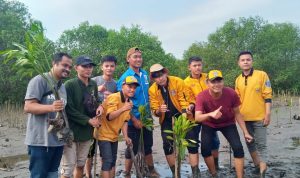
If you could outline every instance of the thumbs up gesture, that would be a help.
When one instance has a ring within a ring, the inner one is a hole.
[[[123,110],[124,111],[131,110],[133,106],[132,102],[128,99],[128,100],[125,101],[125,103],[122,108]]]
[[[214,111],[210,113],[210,117],[215,118],[213,119],[217,119],[221,118],[222,114],[220,110],[222,109],[222,106],[219,107],[219,108]]]

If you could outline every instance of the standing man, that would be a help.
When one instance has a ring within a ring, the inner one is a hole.
[[[74,178],[83,178],[83,169],[86,161],[90,146],[92,144],[93,132],[93,127],[99,127],[100,124],[98,119],[96,119],[96,111],[90,111],[89,109],[98,107],[97,101],[98,97],[98,94],[96,82],[90,79],[93,69],[95,65],[89,57],[83,56],[77,57],[75,69],[77,73],[77,77],[66,82],[66,88],[68,99],[68,103],[66,107],[66,112],[70,123],[70,127],[74,134],[74,140],[71,147],[65,146],[64,149],[62,162],[61,169],[61,178],[68,178],[72,177],[74,170]],[[89,100],[89,102],[85,101]]]
[[[159,118],[159,122],[161,125],[161,134],[163,142],[163,147],[165,156],[174,177],[175,175],[175,155],[173,147],[173,141],[168,139],[167,136],[172,136],[172,135],[165,133],[164,130],[173,130],[173,122],[172,117],[177,115],[191,113],[190,111],[194,108],[194,104],[189,104],[186,100],[184,94],[185,88],[183,80],[177,77],[172,76],[168,76],[168,70],[159,64],[155,64],[150,67],[150,77],[154,82],[149,90],[150,104],[152,113]],[[189,154],[197,152],[198,147],[189,147]],[[193,171],[193,177],[197,178],[200,177],[200,171],[196,172]]]
[[[98,102],[101,103],[111,94],[117,92],[117,87],[116,82],[113,78],[114,72],[116,68],[116,66],[117,60],[115,56],[103,56],[101,60],[100,68],[102,72],[103,75],[92,78],[96,83],[98,87]],[[89,151],[88,156],[85,167],[85,173],[87,178],[92,178],[91,173],[93,158],[95,154],[95,148],[96,150],[95,142],[96,144],[95,138]]]
[[[213,142],[211,138],[215,133],[216,131],[220,131],[224,136],[229,143],[233,150],[235,167],[236,173],[237,178],[243,178],[244,166],[244,152],[243,148],[238,132],[236,125],[236,120],[243,132],[245,138],[247,142],[252,141],[252,137],[249,134],[246,128],[245,123],[239,110],[240,102],[239,98],[234,90],[228,87],[224,87],[224,83],[222,73],[217,70],[213,70],[209,72],[207,79],[207,83],[208,89],[202,92],[197,96],[196,100],[196,104],[195,121],[202,122],[201,145],[201,152],[204,159],[209,170],[213,177],[217,177],[217,174],[213,156],[212,155],[212,146]]]
[[[57,114],[55,113],[64,109],[67,101],[67,96],[65,87],[61,80],[69,76],[72,66],[72,57],[66,53],[58,53],[53,56],[52,63],[52,67],[49,73],[44,74],[49,80],[55,84],[61,98],[61,100],[55,100],[55,96],[51,91],[51,87],[43,77],[39,75],[30,80],[27,89],[25,100],[24,110],[28,115],[27,127],[25,140],[25,144],[28,145],[28,151],[30,163],[29,168],[31,178],[58,178],[58,169],[62,156],[64,143],[58,139],[56,133],[52,132],[48,133],[48,119],[54,119]]]
[[[247,146],[254,163],[256,167],[260,169],[260,173],[261,177],[265,177],[265,173],[267,169],[266,160],[267,162],[267,127],[270,123],[272,92],[271,84],[268,75],[263,71],[253,69],[253,56],[251,52],[247,51],[242,51],[238,56],[238,64],[242,71],[242,74],[237,77],[235,84],[235,89],[239,96],[240,96],[241,102],[240,110],[244,117],[245,122],[248,130],[252,137],[254,137],[254,142],[248,143],[247,142]]]
[[[184,81],[186,88],[186,97],[190,104],[191,103],[195,103],[197,95],[208,88],[206,84],[207,74],[202,72],[203,65],[202,58],[201,58],[197,56],[193,56],[189,58],[189,63],[188,68],[190,72],[190,76],[187,77]],[[214,162],[217,169],[219,169],[218,152],[220,142],[216,131],[216,134],[212,137],[213,141],[212,150],[212,154],[214,158]],[[189,158],[190,164],[192,167],[192,172],[198,172],[199,170],[198,166],[199,160],[198,147],[195,147],[198,149],[193,149],[194,151],[189,154]],[[194,127],[187,135],[189,139],[193,139],[199,143],[199,135],[201,128],[201,124],[200,122],[199,126]],[[194,108],[193,110],[193,115],[194,113]]]
[[[116,68],[117,62],[117,60],[115,56],[104,56],[101,60],[100,70],[101,69],[103,73],[103,75],[94,77],[95,78],[91,78],[96,81],[98,88],[98,92],[99,100],[101,103],[105,100],[107,96],[113,93],[117,92],[117,86],[116,82],[113,78],[114,76],[114,72]]]
[[[152,152],[153,140],[153,133],[147,129],[143,127],[142,123],[140,120],[140,114],[137,108],[141,105],[146,105],[150,114],[149,99],[148,93],[149,85],[149,81],[147,72],[145,70],[141,69],[143,60],[142,57],[142,51],[136,47],[128,49],[126,61],[129,66],[128,70],[121,76],[117,83],[118,92],[122,90],[122,83],[127,76],[134,76],[138,81],[139,85],[136,89],[135,95],[131,99],[133,103],[133,107],[131,113],[131,119],[128,123],[128,136],[132,141],[134,154],[137,154],[138,149],[139,145],[139,140],[142,127],[143,129],[144,147],[145,161],[148,167],[152,177],[157,177],[159,176],[154,167]],[[128,148],[125,153],[125,177],[130,177],[130,174],[132,166],[132,159]]]

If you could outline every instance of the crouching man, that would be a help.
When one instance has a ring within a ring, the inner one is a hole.
[[[203,91],[198,95],[196,99],[195,118],[197,122],[202,122],[201,147],[201,152],[207,166],[209,170],[213,177],[217,177],[217,173],[212,154],[213,137],[216,131],[220,131],[228,141],[233,150],[235,167],[237,178],[243,178],[244,160],[244,152],[243,148],[238,132],[235,122],[237,121],[243,132],[245,138],[247,142],[251,142],[253,138],[251,136],[248,132],[246,128],[245,123],[239,110],[240,100],[238,96],[234,90],[228,87],[224,87],[224,82],[223,77],[221,72],[217,70],[213,70],[209,72],[207,79],[207,83],[208,89]]]

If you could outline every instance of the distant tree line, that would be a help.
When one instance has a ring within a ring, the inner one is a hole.
[[[136,25],[129,27],[122,27],[118,31],[104,28],[100,25],[91,25],[87,22],[80,23],[78,27],[64,31],[57,41],[54,42],[48,39],[44,50],[50,60],[52,54],[56,51],[64,51],[70,53],[75,58],[80,55],[88,55],[98,64],[102,56],[107,55],[115,55],[118,60],[117,70],[115,75],[116,79],[126,70],[127,66],[125,58],[127,50],[133,46],[137,46],[143,50],[144,67],[147,71],[151,65],[155,63],[160,63],[168,68],[171,74],[184,78],[188,75],[187,64],[188,57],[196,55],[202,57],[204,62],[204,71],[206,72],[211,69],[218,69],[222,70],[228,85],[233,86],[235,79],[240,72],[237,66],[237,56],[240,50],[249,50],[253,52],[255,63],[255,68],[264,70],[269,74],[274,89],[296,91],[300,90],[300,81],[295,77],[300,76],[300,38],[299,27],[290,23],[279,23],[271,24],[259,17],[252,17],[248,18],[231,19],[213,33],[209,35],[207,42],[201,42],[193,43],[184,53],[183,59],[177,59],[171,54],[165,52],[158,38],[149,33],[143,32],[140,26]],[[42,28],[42,22],[33,19],[24,4],[17,1],[0,0],[0,51],[15,48],[14,43],[26,45],[26,33],[30,28],[32,23],[40,23]],[[25,76],[21,76],[16,70],[12,68],[12,63],[3,63],[4,56],[0,56],[0,103],[10,101],[15,103],[22,102],[25,94],[27,84],[30,79],[35,73]],[[96,75],[101,74],[97,67],[94,73]],[[37,54],[37,59],[41,54]]]

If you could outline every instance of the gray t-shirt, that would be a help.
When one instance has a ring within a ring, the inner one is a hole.
[[[56,115],[56,112],[49,113],[37,115],[29,113],[28,116],[27,127],[25,141],[25,145],[38,146],[42,146],[51,147],[60,146],[64,145],[64,142],[58,140],[55,132],[48,133],[48,129],[49,125],[48,123],[48,119],[54,119]],[[48,104],[48,105],[52,104],[55,99],[54,95],[52,93],[48,95],[42,96],[51,90],[45,79],[40,75],[38,75],[31,79],[28,85],[25,100],[34,99],[38,100],[40,104]],[[67,96],[65,86],[62,84],[59,89],[59,93],[61,98],[64,102],[65,106],[67,102]],[[45,73],[47,77],[51,78],[50,73]]]
[[[96,80],[97,86],[104,84],[105,87],[107,91],[109,91],[113,93],[117,92],[117,88],[116,81],[112,79],[113,80],[108,81],[104,80],[103,75],[99,76],[97,76],[93,78],[92,78],[95,82]],[[98,92],[99,100],[98,102],[103,102],[104,98],[104,93],[102,92]]]

